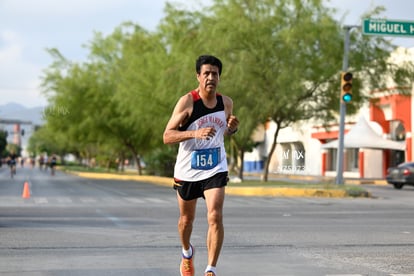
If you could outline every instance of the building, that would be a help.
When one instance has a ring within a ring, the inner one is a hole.
[[[412,96],[413,87],[395,87],[391,81],[387,90],[378,90],[370,91],[372,100],[362,108],[356,116],[347,116],[345,125],[343,175],[347,178],[384,178],[388,167],[394,166],[405,161],[413,161],[413,151],[412,130],[414,100]],[[313,125],[309,123],[300,124],[280,130],[277,145],[269,167],[269,173],[311,175],[336,177],[337,155],[339,127],[337,123],[326,126]],[[276,130],[276,125],[270,121],[265,124],[261,144],[253,152],[247,153],[244,157],[244,167],[246,172],[253,171],[261,171],[271,147],[273,136]],[[409,59],[414,61],[414,49],[404,49],[398,48],[391,57],[395,63]],[[403,96],[400,90],[405,90]]]

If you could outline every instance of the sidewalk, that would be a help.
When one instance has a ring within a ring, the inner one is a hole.
[[[335,198],[348,197],[347,192],[341,189],[322,189],[308,188],[304,189],[300,188],[280,187],[266,187],[265,184],[260,187],[241,187],[232,184],[235,179],[232,177],[226,189],[226,194],[244,196],[268,196],[291,197],[326,197]],[[167,187],[172,187],[173,183],[173,179],[170,177],[166,177],[142,175],[123,175],[111,173],[76,172],[70,171],[68,173],[76,175],[80,177],[98,179],[106,179],[129,180],[151,183]],[[331,178],[331,180],[319,177],[290,175],[292,176],[280,175],[273,175],[269,175],[269,181],[276,180],[289,181],[296,182],[300,181],[309,182],[334,182]],[[361,184],[375,184],[382,185],[385,183],[372,180],[354,180],[345,180],[346,184],[352,184],[356,185]],[[246,174],[246,179],[260,179],[260,175]],[[369,193],[360,195],[362,197],[370,197]]]

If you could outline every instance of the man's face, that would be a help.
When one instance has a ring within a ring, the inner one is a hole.
[[[215,92],[218,85],[220,79],[219,74],[219,68],[216,66],[211,65],[207,64],[205,64],[201,66],[200,70],[200,74],[197,74],[197,78],[199,82],[200,86],[208,92]]]

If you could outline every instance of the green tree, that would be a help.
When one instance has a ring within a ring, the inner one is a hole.
[[[269,164],[277,143],[278,134],[280,130],[297,122],[313,120],[315,122],[324,123],[335,118],[339,109],[339,74],[342,67],[343,51],[343,30],[340,23],[332,17],[333,11],[323,6],[321,1],[273,0],[216,0],[211,9],[211,14],[200,26],[198,39],[205,42],[207,47],[219,52],[230,69],[224,83],[225,91],[235,99],[235,113],[240,115],[241,123],[241,135],[236,138],[241,149],[250,147],[253,125],[271,119],[276,123],[277,129],[274,135],[270,152],[266,161],[263,179],[267,181]],[[357,30],[351,34],[351,53],[349,57],[350,70],[355,74],[354,99],[349,107],[349,113],[355,112],[368,98],[361,91],[361,79],[369,87],[381,87],[384,83],[384,75],[389,75],[400,84],[407,84],[413,71],[411,65],[401,68],[387,62],[392,47],[384,38],[363,36]],[[382,9],[378,8],[373,11],[373,15],[378,14]],[[248,130],[243,131],[246,126]]]
[[[34,156],[46,153],[49,155],[54,154],[59,155],[64,163],[64,156],[68,153],[75,153],[74,147],[67,143],[69,140],[65,137],[64,133],[56,131],[50,128],[51,127],[47,124],[36,129],[36,130],[30,138],[27,149],[31,156]]]
[[[334,11],[325,7],[320,0],[299,1],[295,0],[214,0],[211,6],[192,11],[167,3],[165,7],[165,15],[155,33],[147,32],[139,26],[129,23],[123,24],[107,37],[97,33],[89,45],[90,55],[87,63],[74,63],[67,60],[55,48],[49,51],[55,59],[52,65],[46,70],[43,83],[49,97],[51,110],[68,110],[64,117],[51,113],[46,115],[48,128],[61,134],[62,144],[75,150],[84,156],[106,156],[123,158],[125,149],[129,150],[139,166],[141,157],[153,152],[152,156],[170,155],[170,149],[160,153],[158,149],[162,143],[162,132],[177,98],[197,86],[193,65],[197,56],[208,53],[219,56],[225,65],[219,90],[233,98],[235,105],[234,113],[240,118],[241,123],[238,133],[231,138],[230,155],[233,159],[240,158],[255,145],[252,135],[256,127],[270,119],[276,123],[277,128],[262,179],[267,180],[268,169],[280,129],[299,122],[311,120],[315,123],[325,123],[336,118],[339,107],[339,76],[342,65],[343,45],[343,27],[332,17]],[[409,84],[413,66],[409,63],[399,67],[389,63],[388,58],[393,47],[382,37],[364,36],[355,29],[351,34],[350,69],[354,74],[354,99],[348,106],[348,113],[355,112],[370,96],[363,93],[362,87],[381,88],[389,75],[399,85]],[[370,15],[375,16],[384,10],[376,7]],[[243,171],[241,159],[240,177]]]
[[[160,37],[149,33],[141,28],[136,28],[131,38],[124,43],[122,52],[122,56],[117,63],[117,91],[113,99],[117,102],[119,115],[117,124],[124,127],[125,134],[123,138],[123,143],[131,152],[141,171],[141,157],[147,153],[160,146],[162,142],[162,122],[163,116],[159,116],[165,105],[165,99],[160,96],[163,85],[164,73],[164,62],[167,57],[166,49],[164,48]]]
[[[91,117],[88,116],[91,108],[90,102],[91,94],[91,89],[90,76],[87,70],[87,66],[70,62],[63,57],[57,49],[50,49],[49,52],[54,59],[53,63],[46,69],[43,78],[43,89],[49,100],[49,106],[45,109],[44,116],[46,123],[46,127],[38,134],[39,138],[37,143],[43,143],[46,148],[50,143],[50,137],[57,136],[59,137],[58,143],[63,146],[67,145],[67,151],[74,153],[78,156],[88,156],[88,146],[96,141],[96,136],[93,131]]]
[[[8,143],[6,146],[6,155],[9,155],[11,153],[15,153],[17,156],[21,156],[21,152],[22,148],[18,145],[13,143]]]
[[[6,131],[0,130],[0,158],[5,156],[5,152],[7,144],[7,135]]]
[[[155,131],[161,137],[160,127],[156,122],[158,118],[156,111],[160,101],[156,101],[156,89],[160,82],[158,78],[161,74],[155,58],[161,63],[164,49],[160,46],[159,40],[146,32],[138,26],[125,22],[106,38],[98,32],[89,45],[90,53],[89,62],[81,64],[70,63],[55,48],[49,51],[55,57],[55,61],[46,72],[44,79],[44,87],[48,92],[52,111],[62,106],[68,111],[63,118],[56,116],[50,111],[47,115],[48,123],[53,130],[66,134],[68,138],[75,142],[82,156],[89,158],[97,155],[101,161],[109,158],[119,159],[116,153],[125,157],[124,150],[129,150],[137,165],[138,173],[142,173],[141,163],[140,159],[143,153],[160,144],[160,139],[153,139]]]

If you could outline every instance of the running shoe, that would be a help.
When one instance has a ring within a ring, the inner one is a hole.
[[[182,259],[180,266],[180,272],[181,276],[194,276],[195,272],[193,263],[194,255],[195,252],[193,247],[190,245],[192,249],[192,256],[189,258],[185,257],[183,254]],[[214,276],[214,274],[212,275]]]
[[[214,272],[210,271],[209,271],[205,273],[204,276],[216,276]]]

